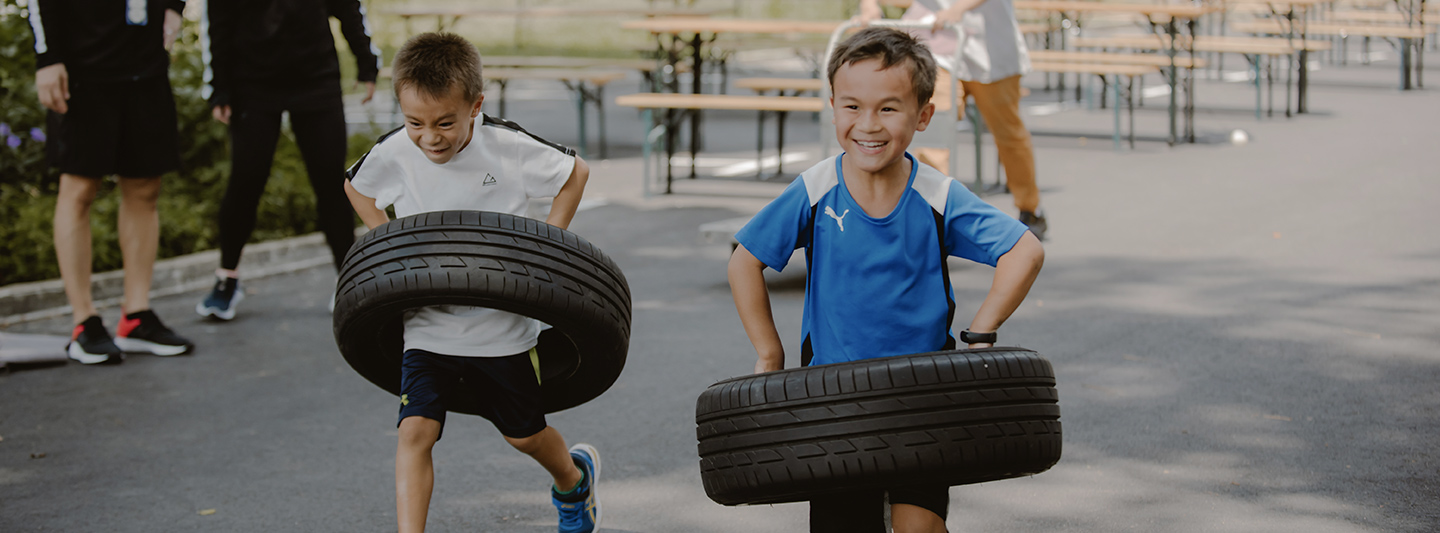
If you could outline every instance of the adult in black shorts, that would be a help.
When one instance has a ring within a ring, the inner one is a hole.
[[[60,270],[75,325],[67,350],[69,357],[86,364],[120,363],[125,352],[141,352],[164,356],[188,353],[193,345],[167,328],[150,309],[149,293],[159,239],[158,198],[161,187],[160,176],[179,167],[175,106],[167,75],[169,63],[168,51],[179,29],[184,4],[181,0],[117,3],[106,0],[40,0],[30,4],[29,12],[37,61],[36,88],[41,104],[47,108],[47,160],[61,172],[54,222],[54,241]],[[90,207],[100,187],[101,178],[117,174],[121,199],[118,217],[118,232],[124,267],[123,315],[113,339],[98,314],[91,292],[91,244]]]
[[[219,210],[220,263],[214,288],[195,308],[201,316],[230,321],[245,293],[240,289],[238,268],[242,250],[256,225],[256,213],[271,168],[284,112],[288,111],[291,128],[301,152],[316,200],[319,229],[325,234],[337,269],[354,240],[355,221],[344,189],[347,142],[338,57],[328,18],[336,17],[357,63],[357,79],[366,85],[365,103],[372,99],[380,62],[359,0],[208,0],[201,31],[207,51],[208,96],[214,118],[229,125],[232,147],[231,175]]]

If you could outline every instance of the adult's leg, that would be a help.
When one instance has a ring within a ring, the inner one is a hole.
[[[315,110],[291,111],[291,126],[305,162],[308,177],[316,197],[317,217],[317,226],[325,235],[332,252],[335,267],[339,269],[345,255],[353,244],[355,223],[352,208],[344,191],[345,172],[344,167],[347,145],[343,106],[337,105],[330,108]]]
[[[90,222],[90,210],[100,186],[100,179],[62,173],[53,222],[54,229],[53,238],[62,281],[68,301],[72,308],[72,319],[77,325],[97,312],[93,302],[91,290],[92,238]]]
[[[956,83],[959,94],[952,98],[951,81],[952,74],[944,68],[937,68],[937,74],[934,86],[934,92],[930,102],[936,106],[936,113],[947,112],[953,107],[958,121],[964,120],[965,107],[964,103],[966,96],[963,85]],[[949,169],[950,148],[913,147],[911,151],[919,161],[935,168],[948,175]]]
[[[423,532],[428,512],[428,507],[433,489],[434,475],[431,452],[440,435],[442,425],[439,421],[419,416],[412,416],[402,419],[399,428],[399,439],[397,444],[395,473],[397,516],[399,533]]]
[[[159,232],[158,198],[161,190],[161,179],[157,177],[140,178],[120,177],[119,184],[121,198],[118,219],[118,233],[124,269],[124,293],[122,307],[126,313],[134,313],[150,309],[149,295],[158,248]]]
[[[1020,75],[988,83],[963,82],[966,93],[972,95],[980,113],[995,140],[1001,163],[1005,170],[1007,184],[1014,197],[1015,206],[1022,212],[1035,212],[1041,202],[1035,179],[1035,166],[1031,136],[1025,126],[1019,112],[1021,94]]]
[[[232,147],[231,173],[219,211],[219,241],[221,253],[221,270],[234,271],[238,266],[243,248],[251,236],[256,222],[256,212],[270,172],[281,125],[281,110],[258,109],[254,106],[241,104],[234,107],[229,128]]]
[[[529,437],[517,438],[506,436],[505,440],[519,451],[532,457],[553,477],[555,487],[561,492],[569,492],[582,480],[582,475],[572,459],[562,435],[552,427],[546,426],[543,430]]]

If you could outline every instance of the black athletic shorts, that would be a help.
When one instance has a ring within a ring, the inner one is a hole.
[[[943,522],[948,516],[949,495],[947,486],[909,486],[892,488],[888,490],[870,490],[823,496],[812,499],[810,503],[810,532],[815,533],[845,532],[850,533],[883,533],[887,530],[884,518],[887,492],[889,504],[905,504],[912,505],[934,512]]]
[[[407,350],[402,357],[401,402],[397,424],[408,416],[419,416],[440,422],[443,431],[447,411],[446,399],[467,396],[477,398],[481,416],[492,422],[503,435],[512,438],[523,438],[535,435],[546,427],[538,374],[533,350],[502,357],[466,357],[443,355],[421,350]]]
[[[47,161],[63,173],[98,179],[110,175],[141,178],[156,177],[179,168],[179,158],[176,108],[168,77],[161,76],[137,81],[94,82],[70,80],[66,114],[49,111],[47,119]]]

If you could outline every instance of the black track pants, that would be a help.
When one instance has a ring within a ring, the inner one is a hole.
[[[232,149],[232,171],[219,212],[219,235],[221,254],[221,268],[234,270],[239,264],[242,250],[254,230],[258,206],[269,176],[281,128],[281,110],[235,106],[230,123]],[[336,106],[319,109],[290,111],[291,127],[302,155],[316,200],[318,218],[317,227],[326,235],[337,269],[354,240],[354,218],[344,188],[344,168],[347,145],[343,106]]]

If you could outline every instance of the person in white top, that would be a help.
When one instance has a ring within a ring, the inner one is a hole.
[[[956,100],[963,103],[967,95],[974,98],[976,106],[995,140],[1008,185],[1019,213],[1018,219],[1043,241],[1048,224],[1041,209],[1031,137],[1019,113],[1021,94],[1020,78],[1031,69],[1028,52],[1018,25],[1011,0],[884,0],[887,5],[906,7],[903,20],[934,21],[934,30],[915,32],[916,36],[927,43],[940,66],[939,81],[950,75],[955,76],[962,92]],[[918,148],[914,151],[921,161],[940,169],[949,168],[949,150]],[[867,22],[882,18],[880,0],[861,0],[859,20]],[[950,83],[937,81],[933,102],[949,102]],[[961,41],[957,43],[955,33],[942,29],[946,23],[957,23]],[[957,44],[961,49],[959,64],[952,64]],[[958,111],[963,115],[963,104]]]
[[[410,39],[394,58],[394,85],[406,125],[386,135],[349,170],[346,193],[363,222],[372,229],[389,221],[384,208],[393,206],[398,217],[444,210],[482,210],[523,216],[530,198],[554,197],[546,222],[565,229],[577,210],[589,173],[587,164],[570,149],[535,136],[514,123],[482,115],[481,57],[471,43],[453,34],[427,33]],[[396,468],[397,516],[400,531],[423,531],[434,479],[431,452],[444,426],[447,399],[461,394],[480,398],[482,412],[515,448],[533,457],[555,479],[551,497],[560,514],[561,531],[592,532],[600,514],[593,489],[599,472],[598,451],[583,443],[567,450],[563,436],[545,422],[534,350],[541,325],[533,319],[500,310],[448,305],[412,309],[404,315],[404,345]]]

